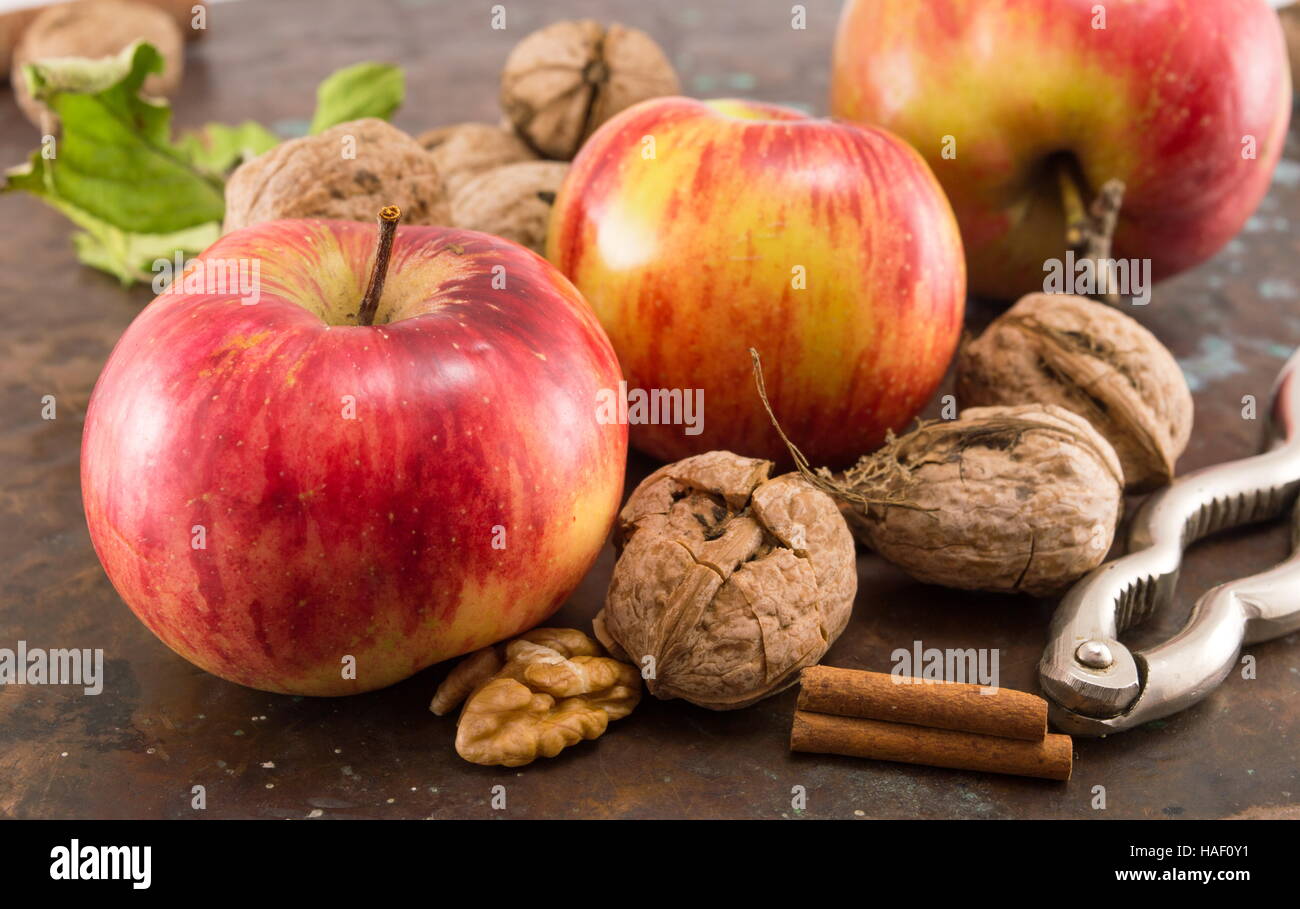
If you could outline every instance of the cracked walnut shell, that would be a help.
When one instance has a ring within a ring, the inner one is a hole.
[[[1144,492],[1172,480],[1175,462],[1189,441],[1193,419],[1193,402],[1184,375],[1171,353],[1145,328],[1130,317],[1106,305],[1077,296],[1034,293],[1024,297],[992,323],[980,337],[963,345],[958,358],[956,394],[963,405],[1056,404],[1086,418],[1112,445],[1122,464],[1127,489]]]
[[[853,538],[833,499],[794,473],[768,478],[773,463],[716,450],[664,466],[642,481],[619,515],[617,537],[620,552],[604,608],[595,621],[596,634],[615,656],[624,655],[643,668],[649,690],[660,699],[681,698],[703,707],[722,710],[746,707],[795,683],[800,669],[818,662],[847,624],[858,586]]]
[[[502,108],[520,136],[545,157],[569,161],[584,141],[602,124],[627,107],[650,98],[678,93],[681,86],[671,64],[657,44],[644,32],[617,24],[606,27],[592,20],[557,22],[524,37],[509,54],[502,72],[500,98]]]
[[[450,210],[441,178],[430,154],[414,139],[381,119],[367,118],[337,125],[316,135],[290,140],[239,166],[230,177],[225,189],[226,209],[223,233],[228,233],[255,223],[285,218],[325,218],[373,223],[376,212],[388,205],[400,206],[404,225],[450,225]]]
[[[456,749],[463,759],[478,764],[518,767],[540,757],[553,757],[566,747],[603,735],[609,722],[628,716],[640,700],[640,676],[633,667],[603,655],[600,644],[575,629],[538,628],[508,643],[476,651],[456,666],[436,692],[430,710],[441,716],[465,701],[457,726]]]

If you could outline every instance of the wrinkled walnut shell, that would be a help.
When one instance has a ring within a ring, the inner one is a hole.
[[[537,155],[512,131],[492,124],[468,122],[431,130],[420,135],[417,140],[433,157],[449,198],[453,199],[468,180],[480,174],[506,165],[535,160]]]
[[[452,221],[454,226],[494,234],[518,243],[544,255],[551,208],[568,169],[568,163],[552,161],[530,161],[503,166],[475,176],[465,183],[452,202]]]
[[[1193,421],[1193,401],[1183,374],[1170,352],[1140,323],[1109,306],[1077,296],[1034,293],[1023,298],[991,324],[979,338],[964,345],[959,353],[956,391],[962,406],[1036,404],[1054,404],[1085,417],[1111,444],[1120,459],[1128,489],[1141,492],[1165,484],[1173,477],[1175,462],[1188,443]]]
[[[503,68],[500,98],[502,108],[519,134],[544,157],[569,161],[583,142],[603,123],[629,106],[652,97],[678,94],[680,86],[672,65],[657,44],[644,32],[613,23],[608,29],[592,20],[558,22],[525,36],[512,50]]]
[[[1111,545],[1122,505],[1122,471],[1111,445],[1084,418],[1054,405],[964,409],[957,420],[928,422],[862,459],[841,478],[817,477],[816,482],[840,496],[854,534],[866,545],[922,582],[963,589],[1042,595],[1056,593],[1102,562]]]
[[[768,479],[772,463],[717,450],[661,467],[638,486],[619,515],[616,540],[621,550],[604,606],[594,625],[598,636],[642,668],[649,691],[661,699],[680,698],[710,709],[722,710],[746,707],[795,683],[800,669],[817,663],[848,623],[858,585],[853,539],[834,501],[795,473]]]
[[[453,669],[435,694],[430,710],[441,716],[465,702],[457,725],[456,750],[463,759],[480,765],[523,766],[538,757],[553,757],[566,747],[602,735],[610,722],[629,715],[641,698],[640,676],[631,665],[603,656],[599,643],[576,629],[537,628],[511,641],[472,653]]]
[[[36,16],[28,26],[14,51],[11,78],[16,100],[28,120],[40,127],[43,114],[49,114],[48,108],[31,97],[22,69],[24,64],[48,58],[81,57],[95,59],[114,56],[136,40],[145,40],[156,48],[164,60],[164,71],[147,76],[141,88],[143,95],[168,98],[179,88],[184,70],[183,31],[172,16],[151,6],[126,0],[86,0],[79,3],[49,7]]]
[[[373,222],[378,211],[388,205],[399,205],[404,225],[450,225],[450,211],[440,176],[430,155],[411,137],[380,119],[369,118],[340,124],[317,134],[285,142],[235,169],[226,186],[225,234],[252,224],[284,218],[321,218]]]

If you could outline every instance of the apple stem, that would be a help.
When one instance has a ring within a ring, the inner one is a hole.
[[[358,312],[358,325],[372,326],[382,293],[390,260],[395,233],[401,216],[400,208],[394,205],[390,205],[383,208],[378,215],[379,232],[376,251],[367,287]]]
[[[1067,163],[1057,168],[1057,174],[1066,226],[1066,245],[1071,248],[1077,248],[1082,244],[1088,221],[1088,216],[1079,183],[1072,169]]]
[[[1065,221],[1065,240],[1067,247],[1075,251],[1077,257],[1094,260],[1094,272],[1100,283],[1102,274],[1106,276],[1103,291],[1093,296],[1101,302],[1117,306],[1120,301],[1113,277],[1111,254],[1113,236],[1126,189],[1123,181],[1116,179],[1107,180],[1088,206],[1084,201],[1084,181],[1074,161],[1062,160],[1057,167],[1057,175]]]
[[[846,479],[838,479],[824,468],[814,470],[804,454],[786,434],[776,417],[768,396],[760,356],[757,350],[751,346],[750,351],[756,388],[763,407],[772,425],[787,449],[799,473],[812,485],[838,500],[854,503],[865,509],[871,506],[893,506],[911,509],[924,510],[907,502],[895,495],[886,493],[879,494],[871,487],[850,482]],[[892,441],[893,437],[891,432],[887,438]]]

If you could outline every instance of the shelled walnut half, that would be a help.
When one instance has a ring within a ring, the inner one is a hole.
[[[478,764],[518,767],[541,757],[553,757],[566,747],[603,735],[609,722],[629,715],[641,699],[640,676],[634,667],[605,656],[599,643],[575,629],[538,628],[512,641],[469,654],[448,676],[435,694],[430,710],[443,716],[464,702],[457,729],[456,750],[465,760]]]

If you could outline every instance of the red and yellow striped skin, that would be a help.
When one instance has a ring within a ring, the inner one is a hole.
[[[437,662],[516,634],[543,621],[559,607],[596,559],[620,501],[626,454],[626,427],[596,422],[596,396],[622,377],[612,348],[578,292],[540,257],[511,243],[482,234],[429,227],[400,227],[375,326],[346,325],[363,294],[377,234],[373,224],[282,220],[226,235],[201,260],[260,259],[261,301],[249,306],[230,294],[162,294],[127,328],[101,375],[87,413],[81,468],[86,515],[95,548],[118,592],[142,621],[175,652],[216,675],[254,688],[292,694],[339,695],[385,687]],[[492,288],[494,265],[503,265],[506,290]],[[204,527],[206,549],[193,548],[194,526]],[[344,678],[344,658],[356,659],[356,679]],[[344,419],[347,395],[355,401],[355,419]]]
[[[850,0],[842,13],[834,53],[831,108],[837,116],[890,128],[921,151],[942,183],[962,225],[972,292],[1010,299],[1043,287],[1044,260],[1063,256],[1065,231],[1058,185],[1046,161],[1054,154],[1073,153],[1092,193],[1111,177],[1123,180],[1127,188],[1113,253],[1120,258],[1150,258],[1156,279],[1182,271],[1210,257],[1238,232],[1265,193],[1283,147],[1291,109],[1291,89],[1282,30],[1265,0],[1118,0],[1104,4],[1104,30],[1092,0]],[[1253,136],[1256,158],[1242,156],[1246,136]],[[955,144],[955,157],[943,157],[946,136]]]
[[[600,128],[577,155],[554,206],[547,257],[575,282],[602,320],[633,389],[704,389],[703,432],[688,436],[681,425],[632,425],[632,444],[666,461],[715,448],[782,460],[788,457],[755,392],[749,347],[761,352],[771,402],[786,431],[815,463],[845,465],[879,444],[887,430],[903,427],[928,400],[947,367],[960,332],[966,288],[957,224],[937,183],[918,154],[884,131],[809,118],[795,111],[747,102],[662,98],[635,105]],[[800,268],[806,287],[796,287]]]

